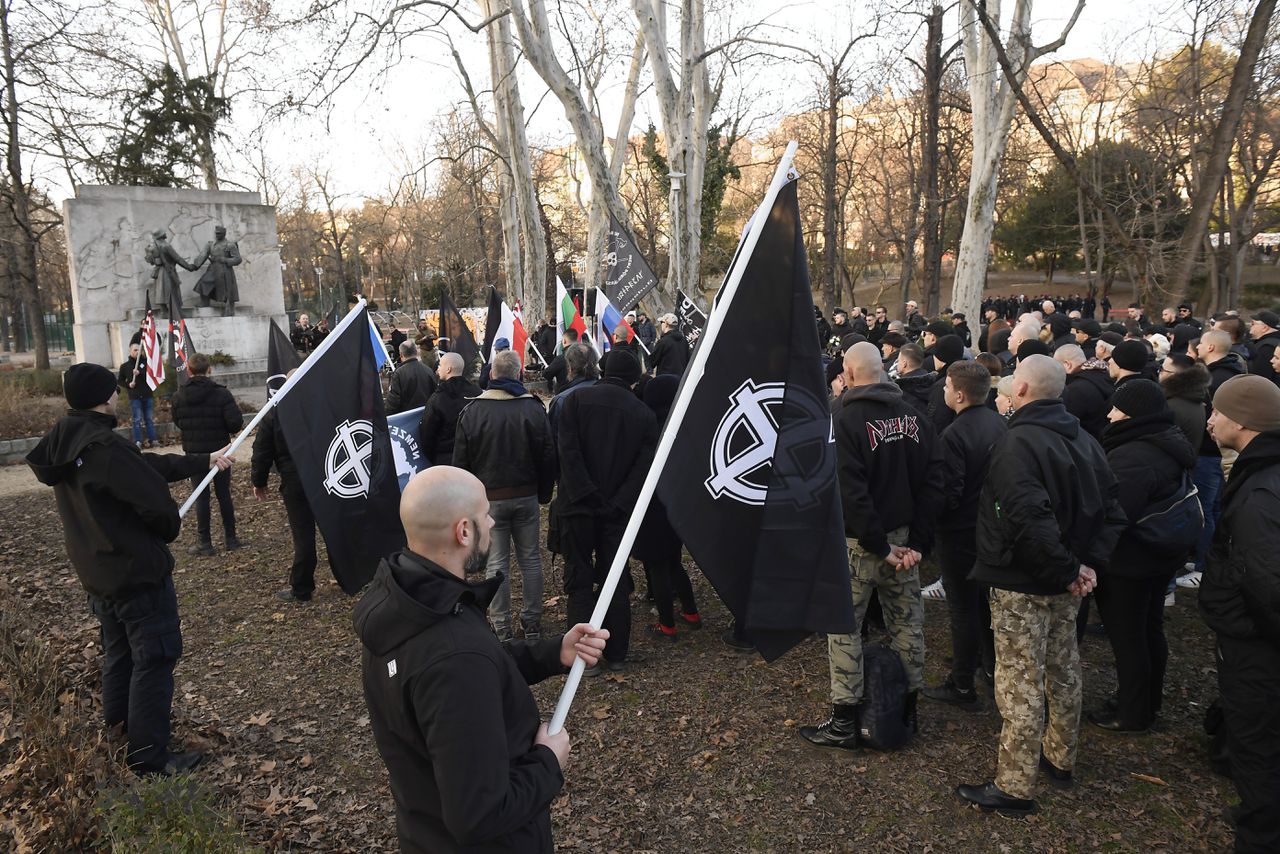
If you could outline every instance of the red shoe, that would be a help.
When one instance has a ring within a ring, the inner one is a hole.
[[[656,638],[666,640],[674,643],[677,639],[677,633],[675,628],[665,626],[660,623],[656,623],[648,627],[648,632]]]
[[[696,630],[701,629],[703,624],[700,615],[697,613],[684,613],[682,612],[680,616],[688,628]]]

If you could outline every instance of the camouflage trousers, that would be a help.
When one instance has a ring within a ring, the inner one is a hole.
[[[996,654],[995,700],[1003,721],[995,783],[1003,792],[1018,798],[1033,798],[1040,752],[1057,768],[1070,771],[1075,763],[1082,698],[1082,683],[1076,636],[1076,621],[1080,600],[1072,594],[1041,596],[991,589],[990,602]]]
[[[864,693],[862,642],[860,630],[872,592],[877,590],[893,648],[902,660],[910,690],[918,690],[923,687],[924,655],[923,610],[917,569],[900,572],[877,556],[867,553],[853,540],[848,540],[848,555],[856,620],[855,633],[846,635],[828,635],[832,704],[851,705],[860,702]],[[889,542],[896,545],[905,543],[909,531],[903,528],[888,533]]]

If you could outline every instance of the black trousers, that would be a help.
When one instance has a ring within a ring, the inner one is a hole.
[[[980,663],[990,672],[994,669],[995,654],[987,587],[968,578],[976,560],[976,529],[938,530],[936,539],[937,551],[949,614],[953,659],[951,673],[954,684],[961,689],[972,689],[976,669]]]
[[[1103,576],[1093,594],[1115,656],[1117,679],[1117,718],[1130,726],[1142,728],[1150,725],[1161,708],[1164,678],[1168,659],[1168,647],[1164,631],[1164,600],[1169,582],[1177,570],[1171,566],[1168,572],[1152,578],[1137,579],[1120,577],[1110,573]]]
[[[601,517],[577,515],[561,516],[559,521],[560,545],[565,557],[564,586],[567,599],[567,627],[589,621],[596,604],[600,591],[621,541],[625,523]],[[624,661],[629,651],[631,616],[629,595],[634,588],[629,569],[622,576],[600,627],[611,632],[603,655],[608,661]]]
[[[1236,818],[1235,851],[1241,854],[1257,854],[1280,851],[1280,694],[1280,647],[1263,640],[1243,640],[1218,636],[1218,677],[1232,776],[1241,799]]]
[[[669,628],[674,626],[674,618],[673,597],[679,597],[682,611],[687,614],[696,614],[698,609],[690,579],[681,559],[677,557],[644,561],[645,572],[651,586],[651,592],[657,609],[659,622]]]
[[[236,526],[230,485],[231,481],[231,469],[218,471],[209,487],[196,498],[195,507],[197,518],[199,539],[201,543],[211,542],[211,504],[210,491],[216,492],[225,538],[231,539],[236,537]],[[191,477],[192,489],[196,488],[204,478],[203,474]]]
[[[317,565],[316,522],[300,482],[282,481],[281,490],[293,543],[293,560],[290,571],[289,582],[295,597],[304,598],[311,596],[315,588],[314,574]]]
[[[106,600],[88,594],[89,607],[100,622],[105,653],[102,672],[103,713],[107,726],[124,724],[128,737],[127,760],[132,767],[159,768],[167,761],[170,735],[170,716],[174,686],[173,671],[183,649],[174,583],[169,575],[161,585],[144,589],[122,599]]]

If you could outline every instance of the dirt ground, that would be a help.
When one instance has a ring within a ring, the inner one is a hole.
[[[1236,800],[1230,783],[1209,771],[1200,720],[1215,694],[1210,635],[1196,615],[1194,596],[1179,590],[1179,605],[1167,611],[1172,652],[1162,726],[1148,735],[1121,737],[1084,726],[1074,790],[1041,790],[1041,814],[1023,822],[984,815],[953,797],[955,784],[991,779],[1000,720],[988,696],[985,710],[974,714],[922,702],[920,736],[900,754],[834,754],[810,748],[795,727],[819,721],[828,712],[825,644],[813,638],[772,665],[726,648],[718,638],[729,619],[700,574],[695,577],[707,628],[661,644],[636,631],[635,651],[645,660],[622,676],[585,681],[567,725],[574,747],[565,790],[552,807],[558,850],[587,852],[832,851],[1221,851],[1231,840],[1220,811]],[[186,652],[177,671],[175,739],[210,752],[197,775],[216,787],[252,842],[268,850],[395,851],[394,813],[383,764],[376,753],[359,684],[359,646],[349,623],[355,600],[344,595],[321,566],[316,600],[305,606],[284,606],[271,596],[285,583],[291,551],[281,502],[253,503],[243,466],[234,477],[244,551],[210,558],[188,557],[196,533],[190,521],[174,548]],[[0,571],[16,601],[24,602],[60,653],[83,661],[97,655],[98,631],[65,556],[50,490],[12,492],[0,504]],[[1096,707],[1114,688],[1111,651],[1104,638],[1090,635],[1084,647],[1086,708]],[[945,604],[927,604],[928,682],[943,678],[948,648]],[[564,621],[559,566],[548,563],[546,626]],[[563,680],[553,679],[534,690],[548,717]],[[637,630],[649,617],[640,592],[635,611]],[[180,501],[188,487],[174,486]]]

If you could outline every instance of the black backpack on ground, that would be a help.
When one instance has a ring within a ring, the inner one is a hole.
[[[908,688],[905,670],[898,654],[890,648],[878,643],[866,645],[863,652],[864,698],[859,724],[861,744],[876,750],[889,751],[900,749],[910,739],[911,733],[904,720]]]

